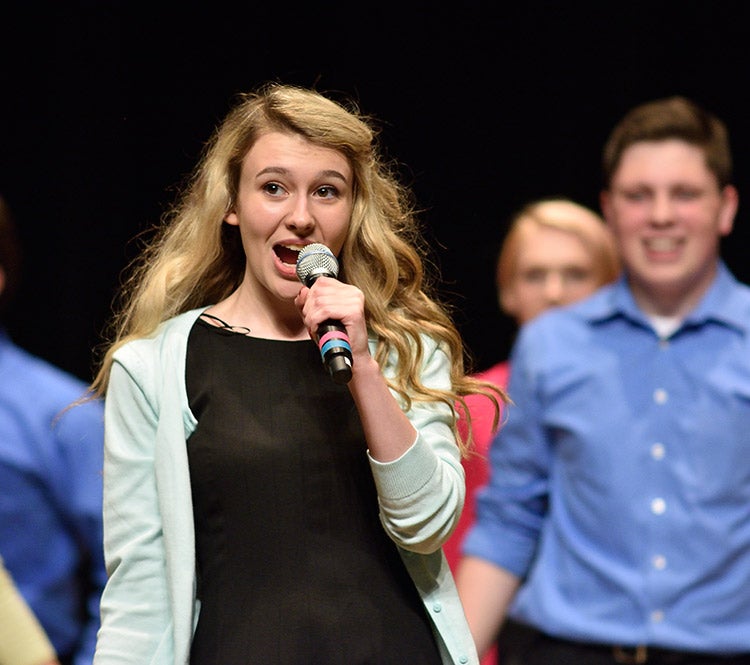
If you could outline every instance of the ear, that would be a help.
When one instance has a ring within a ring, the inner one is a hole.
[[[239,225],[239,222],[236,211],[232,208],[225,214],[224,219],[225,222],[231,225],[235,225],[235,226]]]
[[[600,207],[604,219],[608,225],[611,224],[612,210],[611,196],[609,190],[602,190],[599,195]]]
[[[735,217],[737,212],[739,201],[739,197],[737,189],[731,185],[727,185],[722,189],[721,196],[722,200],[718,220],[718,229],[720,236],[727,236],[732,230]]]
[[[4,290],[6,282],[6,278],[5,271],[1,265],[0,267],[0,294],[2,294]]]
[[[512,285],[502,290],[498,290],[498,300],[501,310],[511,317],[516,318],[518,310],[518,299],[515,290]]]

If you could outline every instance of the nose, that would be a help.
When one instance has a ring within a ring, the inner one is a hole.
[[[547,302],[554,305],[562,302],[564,291],[564,281],[562,275],[557,272],[551,272],[547,274],[544,286],[544,295]]]
[[[295,201],[295,203],[287,219],[287,227],[301,235],[307,235],[312,232],[315,226],[315,219],[311,211],[306,197],[300,196]]]
[[[660,193],[655,196],[651,215],[653,223],[661,226],[669,224],[673,221],[673,212],[671,199],[667,193]]]

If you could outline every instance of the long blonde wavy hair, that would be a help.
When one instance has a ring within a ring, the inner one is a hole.
[[[105,396],[115,350],[132,339],[152,336],[163,321],[188,310],[217,303],[230,295],[242,282],[246,260],[237,227],[223,223],[237,196],[243,158],[262,134],[281,131],[300,135],[314,144],[341,152],[352,165],[354,176],[354,205],[346,239],[339,257],[339,278],[363,290],[368,327],[378,340],[376,360],[382,367],[393,350],[400,358],[391,386],[409,407],[413,400],[445,402],[470,420],[463,396],[480,392],[493,402],[497,413],[506,396],[499,388],[465,375],[466,350],[446,307],[431,292],[434,288],[425,268],[431,265],[417,222],[412,193],[396,178],[394,165],[383,158],[377,143],[377,132],[371,119],[361,114],[353,102],[339,103],[314,90],[271,82],[252,92],[242,94],[204,148],[201,159],[174,206],[164,216],[153,241],[132,264],[118,298],[121,305],[105,335],[108,342],[90,392],[95,395]],[[443,391],[429,388],[420,381],[419,370],[424,350],[421,335],[425,333],[433,337],[451,357],[451,390]],[[454,424],[458,444],[464,452],[471,442],[461,442]]]

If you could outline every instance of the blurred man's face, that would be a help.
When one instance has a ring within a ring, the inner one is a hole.
[[[607,192],[602,193],[602,209],[607,222],[613,231],[634,296],[644,310],[650,313],[667,315],[684,314],[695,306],[712,282],[717,268],[720,239],[731,231],[737,204],[736,190],[730,186],[720,189],[715,176],[707,167],[702,149],[682,140],[671,140],[635,143],[625,150]]]

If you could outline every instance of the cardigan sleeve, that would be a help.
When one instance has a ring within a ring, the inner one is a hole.
[[[452,427],[454,413],[449,404],[414,401],[407,415],[417,432],[414,444],[398,459],[385,463],[369,458],[378,493],[381,521],[386,531],[396,544],[407,550],[424,554],[436,551],[445,543],[457,524],[464,503],[465,493],[464,471],[460,461],[460,453]],[[439,389],[450,389],[450,358],[433,341],[425,346],[426,354],[421,377],[425,385]]]
[[[128,368],[116,359],[111,371],[105,406],[104,507],[104,553],[109,578],[102,597],[101,608],[102,624],[98,638],[95,662],[110,665],[130,663],[162,662],[155,656],[170,643],[170,615],[162,521],[159,509],[155,469],[155,452],[158,421],[157,410],[137,378],[138,363],[135,354],[130,354]]]

